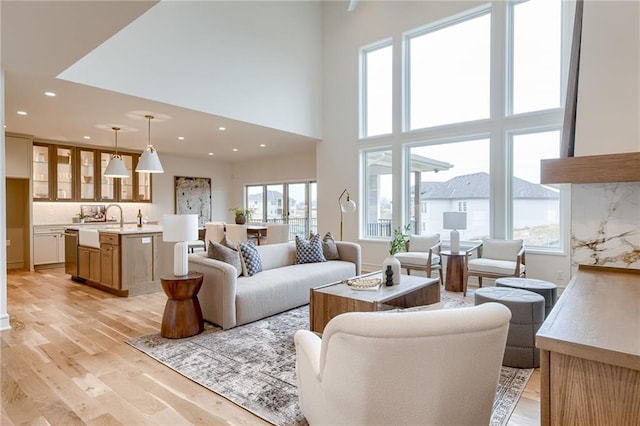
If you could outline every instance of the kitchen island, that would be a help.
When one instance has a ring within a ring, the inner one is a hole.
[[[160,276],[171,272],[173,261],[173,243],[162,242],[162,227],[157,225],[144,225],[140,227],[129,225],[121,227],[111,225],[97,228],[77,227],[67,227],[67,231],[77,231],[79,235],[77,254],[77,274],[72,275],[72,279],[123,297],[162,291]]]
[[[637,425],[640,414],[640,270],[580,265],[579,269],[536,335],[536,345],[540,348],[541,370],[541,425]]]

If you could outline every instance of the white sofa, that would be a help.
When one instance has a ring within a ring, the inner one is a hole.
[[[317,263],[295,264],[296,252],[295,242],[257,246],[264,270],[253,276],[238,276],[236,269],[229,264],[207,257],[206,251],[189,254],[189,270],[204,273],[204,281],[198,296],[204,319],[227,329],[254,321],[309,303],[310,288],[334,282],[360,274],[361,256],[360,246],[355,243],[335,241],[341,259]]]

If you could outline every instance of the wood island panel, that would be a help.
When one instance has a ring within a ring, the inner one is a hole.
[[[541,424],[546,425],[589,425],[606,424],[627,425],[636,424],[640,414],[640,323],[640,270],[617,268],[594,267],[581,265],[549,316],[536,335],[536,345],[541,349]]]

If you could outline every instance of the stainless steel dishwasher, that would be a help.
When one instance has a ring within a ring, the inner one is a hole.
[[[79,231],[76,229],[71,229],[67,228],[64,233],[65,237],[65,273],[70,274],[72,280],[83,282],[85,281],[78,276],[78,247]]]

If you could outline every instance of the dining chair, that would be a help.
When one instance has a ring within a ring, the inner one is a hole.
[[[225,234],[225,226],[224,222],[206,222],[205,225],[205,244],[208,248],[209,241],[217,242],[221,241]]]
[[[242,225],[226,223],[225,226],[226,232],[226,236],[229,241],[236,246],[240,242],[244,242],[248,241],[247,228],[246,224]]]
[[[289,224],[267,223],[266,238],[266,244],[272,244],[288,242],[290,241],[289,234]]]

